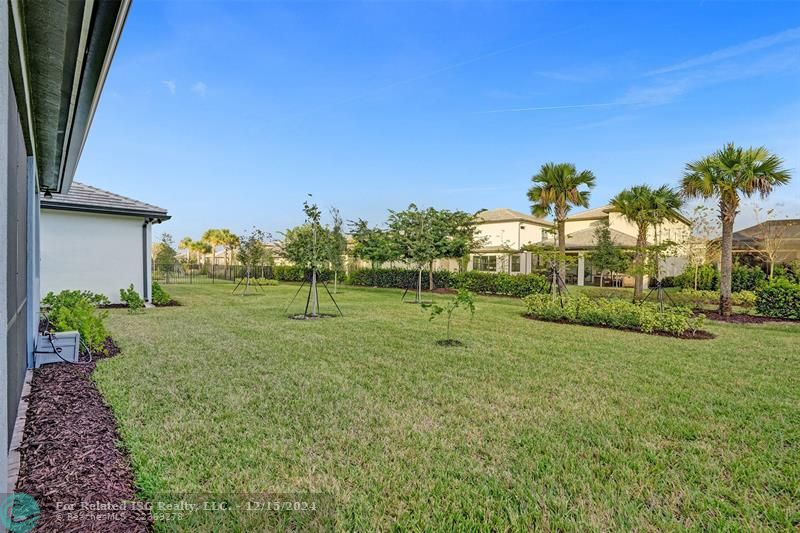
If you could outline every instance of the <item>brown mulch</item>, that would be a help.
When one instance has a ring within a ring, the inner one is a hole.
[[[780,323],[795,323],[798,322],[787,319],[745,314],[732,314],[728,317],[725,317],[717,311],[704,311],[702,310],[697,312],[704,314],[708,320],[720,321],[729,323],[744,324]]]
[[[90,378],[95,366],[94,362],[79,364],[49,364],[33,371],[26,422],[20,450],[20,470],[16,490],[32,495],[42,510],[35,531],[93,531],[116,532],[149,531],[152,526],[152,517],[137,498],[133,474],[128,456],[118,445],[120,440],[114,416]],[[120,350],[107,338],[106,347],[112,356]]]
[[[698,330],[693,333],[688,331],[681,335],[677,335],[667,332],[661,331],[645,332],[637,329],[629,328],[618,328],[610,326],[583,324],[562,319],[558,320],[548,320],[542,319],[523,313],[522,316],[530,320],[587,327],[605,329],[643,334],[689,340],[707,340],[716,338],[716,334],[703,330]]]

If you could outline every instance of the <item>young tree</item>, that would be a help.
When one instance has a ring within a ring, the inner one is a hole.
[[[717,262],[719,255],[719,244],[717,238],[719,234],[719,219],[713,216],[712,210],[708,206],[701,204],[695,207],[691,216],[691,237],[686,246],[686,255],[690,266],[693,270],[693,289],[698,290],[699,277],[700,269],[704,264]]]
[[[240,244],[236,255],[237,259],[245,268],[245,286],[243,292],[243,296],[246,294],[250,284],[250,280],[256,268],[264,264],[268,254],[265,244],[270,238],[270,235],[255,227],[249,232],[237,238]]]
[[[347,240],[343,230],[343,221],[338,209],[331,207],[332,228],[331,226],[328,242],[328,255],[330,264],[334,274],[334,288],[333,293],[337,295],[338,281],[338,273],[345,270],[345,258],[347,250]]]
[[[427,265],[437,258],[437,249],[434,241],[435,237],[432,227],[434,222],[430,210],[420,211],[415,204],[411,204],[405,211],[390,211],[388,223],[395,247],[398,251],[400,257],[415,266],[418,271],[418,279],[415,297],[415,303],[421,303],[422,272]]]
[[[605,272],[615,273],[624,271],[627,267],[627,261],[625,256],[621,249],[615,243],[611,235],[610,228],[606,222],[597,226],[594,232],[595,250],[591,255],[592,265],[600,270],[600,285],[602,288]]]
[[[163,233],[160,242],[155,245],[155,261],[157,265],[170,266],[174,265],[176,260],[177,252],[174,248],[174,242],[170,233]]]
[[[458,292],[456,296],[448,300],[444,306],[439,305],[435,303],[423,304],[423,307],[430,310],[429,320],[433,321],[438,316],[445,314],[447,318],[447,335],[445,341],[440,341],[437,343],[446,346],[461,345],[460,342],[452,339],[450,334],[452,317],[453,313],[459,308],[463,308],[470,312],[470,317],[474,316],[475,310],[475,301],[473,293],[466,289],[461,288]]]
[[[399,255],[395,247],[390,234],[386,231],[376,227],[370,227],[367,221],[361,219],[350,222],[351,234],[353,238],[354,242],[351,252],[353,257],[370,262],[371,267],[373,270],[384,263],[390,261],[397,260]]]
[[[732,240],[735,218],[737,214],[741,196],[749,197],[757,193],[763,198],[769,195],[775,187],[788,183],[791,179],[791,172],[783,167],[783,160],[763,147],[753,148],[736,147],[732,142],[714,153],[697,161],[687,164],[682,181],[682,188],[685,195],[689,197],[706,199],[717,198],[719,202],[719,215],[722,227],[720,286],[720,313],[724,316],[730,316],[731,310],[732,268]]]
[[[306,316],[313,318],[319,317],[319,301],[317,284],[320,270],[331,261],[330,251],[335,248],[332,244],[331,230],[321,224],[321,212],[316,204],[309,204],[307,200],[303,205],[303,209],[306,219],[303,225],[296,227],[285,232],[281,250],[282,255],[295,264],[304,267],[310,276],[310,285],[309,302],[311,306],[311,313],[306,308]]]
[[[774,216],[775,210],[754,205],[753,210],[756,224],[752,236],[753,238],[747,245],[753,253],[761,257],[768,265],[769,279],[774,278],[775,267],[780,256],[780,252],[785,249],[793,224],[791,220],[781,220]]]
[[[637,242],[633,265],[633,272],[635,277],[634,300],[638,300],[642,297],[644,286],[643,280],[647,266],[646,261],[648,250],[648,231],[666,221],[672,221],[677,220],[682,201],[678,193],[666,185],[654,189],[647,185],[638,185],[624,190],[611,200],[610,204],[626,218],[637,226]]]
[[[532,203],[532,213],[537,216],[542,217],[554,214],[556,223],[558,235],[558,246],[562,256],[566,255],[566,245],[565,222],[569,211],[573,206],[588,207],[589,203],[590,191],[595,186],[595,177],[590,170],[577,171],[575,165],[568,163],[550,163],[543,164],[537,174],[532,177],[533,185],[528,192],[528,198]],[[566,278],[566,261],[561,261],[559,265],[559,272],[562,280]]]
[[[427,217],[431,222],[430,226],[432,234],[431,236],[434,248],[434,258],[429,261],[429,290],[434,290],[433,273],[433,267],[434,259],[460,258],[470,253],[476,246],[477,223],[474,215],[461,211],[437,210],[430,207],[426,212]]]

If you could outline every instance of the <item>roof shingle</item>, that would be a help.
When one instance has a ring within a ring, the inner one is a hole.
[[[52,198],[46,198],[40,194],[42,208],[57,209],[87,212],[95,212],[126,215],[135,215],[155,217],[165,220],[170,218],[166,209],[110,192],[78,182],[73,181],[68,193],[53,193]]]

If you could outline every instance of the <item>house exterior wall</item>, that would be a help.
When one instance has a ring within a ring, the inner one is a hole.
[[[503,222],[481,222],[476,225],[477,232],[477,237],[487,239],[481,246],[488,247],[507,246],[512,249],[517,250],[528,244],[536,244],[543,240],[543,230],[549,230],[550,228],[530,222],[520,221],[505,221]]]
[[[149,294],[144,285],[145,268],[149,270],[150,254],[143,242],[143,219],[136,217],[43,209],[41,215],[41,290],[43,295],[51,291],[56,292],[68,289],[88,290],[106,295],[114,304],[119,302],[119,290],[132,284],[139,294]],[[151,227],[148,223],[146,230],[148,245],[150,241]]]

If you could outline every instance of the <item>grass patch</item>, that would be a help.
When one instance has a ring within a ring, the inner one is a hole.
[[[130,450],[142,495],[148,499],[162,492],[232,494],[321,492],[330,495],[334,510],[331,523],[343,529],[526,529],[536,526],[548,529],[725,529],[796,528],[800,520],[800,355],[797,349],[800,324],[707,325],[718,338],[700,342],[525,320],[523,302],[508,298],[478,297],[476,317],[454,316],[454,337],[465,344],[456,349],[435,344],[445,336],[444,323],[429,322],[427,312],[400,302],[401,290],[348,288],[336,297],[346,317],[319,321],[290,321],[283,310],[297,287],[283,284],[258,297],[243,298],[230,294],[230,285],[169,286],[182,307],[151,309],[138,316],[112,309],[108,324],[124,356],[99,362],[94,378],[119,420],[123,439]],[[220,515],[205,514],[187,522],[156,524],[162,530],[209,527]],[[227,527],[247,519],[243,513],[229,513]]]

